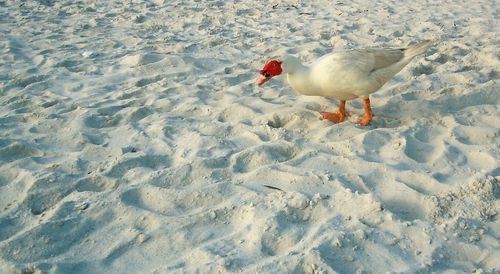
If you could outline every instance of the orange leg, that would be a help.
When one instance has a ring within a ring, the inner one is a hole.
[[[373,115],[372,114],[371,108],[370,106],[370,102],[369,98],[365,98],[367,99],[363,99],[364,106],[365,116],[359,123],[360,125],[365,126],[369,124],[371,120]]]
[[[338,112],[334,113],[328,112],[320,112],[320,113],[323,117],[325,119],[335,123],[339,123],[343,122],[348,115],[349,114],[345,111],[345,107],[346,101],[341,99]]]

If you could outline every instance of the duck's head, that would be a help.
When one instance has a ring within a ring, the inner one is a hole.
[[[282,73],[282,69],[281,64],[282,66],[282,61],[276,60],[271,60],[269,61],[268,61],[260,72],[260,77],[257,82],[258,85],[261,86],[273,77],[281,74]]]
[[[279,75],[283,72],[287,73],[291,73],[295,72],[300,64],[298,57],[288,55],[283,58],[283,61],[274,59],[267,62],[263,68],[260,72],[260,77],[257,82],[258,85],[261,86],[273,77]]]

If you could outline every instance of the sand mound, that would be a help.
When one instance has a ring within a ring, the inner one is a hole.
[[[494,221],[499,213],[500,207],[500,184],[499,177],[489,177],[482,180],[474,180],[462,187],[457,191],[451,192],[429,197],[434,207],[430,212],[428,217],[433,221],[437,223],[441,223],[449,221],[455,218],[471,219],[483,222],[488,221]]]

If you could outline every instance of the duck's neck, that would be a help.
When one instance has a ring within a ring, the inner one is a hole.
[[[295,70],[287,73],[287,80],[294,90],[302,94],[307,95],[313,95],[315,91],[315,87],[311,80],[310,73],[311,75],[311,70],[309,66],[304,65],[300,62]]]

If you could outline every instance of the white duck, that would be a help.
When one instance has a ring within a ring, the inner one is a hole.
[[[401,70],[416,56],[425,52],[431,45],[431,41],[424,41],[408,48],[400,49],[383,48],[379,49],[355,49],[336,52],[323,56],[310,65],[303,65],[297,57],[288,55],[281,60],[269,60],[260,72],[261,76],[257,82],[260,87],[271,78],[283,72],[287,74],[288,81],[294,90],[304,95],[315,96],[322,96],[327,98],[340,100],[339,110],[335,113],[320,112],[324,118],[335,123],[343,122],[348,114],[345,110],[346,100],[361,98],[364,103],[365,116],[359,123],[364,126],[369,124],[372,118],[369,95],[376,91]]]

